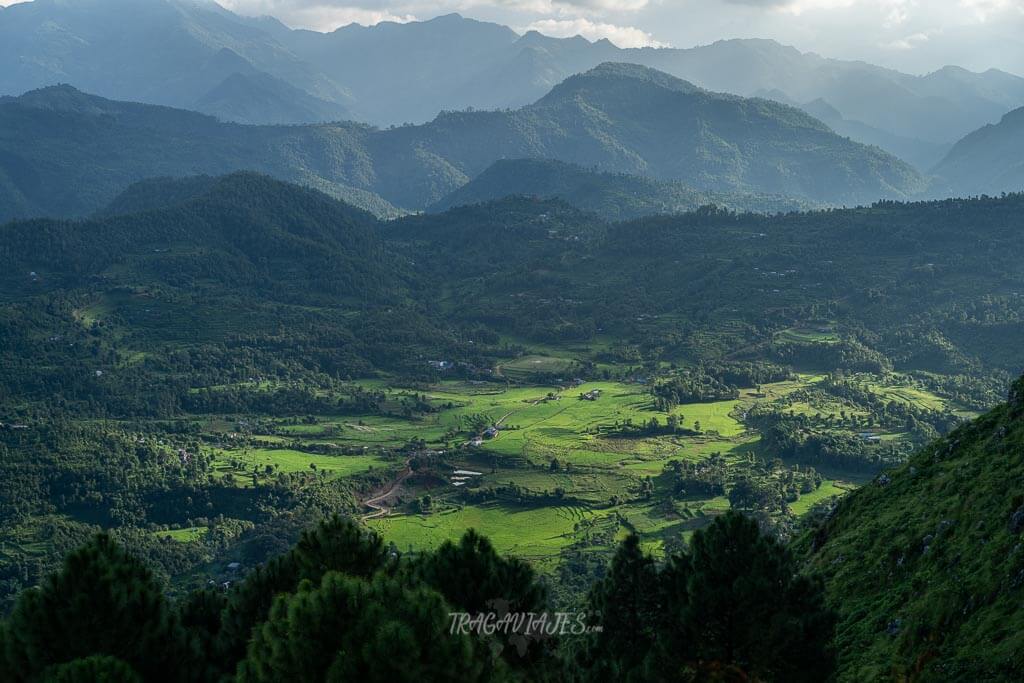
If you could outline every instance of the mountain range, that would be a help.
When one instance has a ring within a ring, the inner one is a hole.
[[[959,138],[1024,104],[1024,79],[995,69],[977,74],[952,66],[919,77],[863,63],[829,59],[766,40],[728,40],[688,49],[620,49],[607,40],[558,39],[531,32],[520,35],[508,27],[449,15],[423,22],[350,25],[329,33],[290,29],[274,19],[236,16],[210,0],[36,0],[0,9],[0,63],[8,65],[0,75],[0,94],[14,95],[63,82],[105,97],[190,108],[242,123],[309,123],[349,118],[380,125],[427,122],[443,110],[517,108],[535,101],[568,77],[607,62],[634,63],[658,69],[709,90],[770,98],[789,104],[834,110],[839,116],[826,122],[844,135],[883,148],[926,170]]]
[[[101,208],[132,182],[146,178],[253,170],[320,189],[382,216],[422,209],[434,204],[501,159],[536,158],[554,159],[610,172],[650,176],[654,180],[682,182],[698,191],[782,195],[815,202],[853,205],[883,197],[908,198],[925,190],[925,180],[912,167],[881,150],[844,139],[801,110],[768,100],[713,93],[661,72],[635,65],[606,64],[568,79],[535,103],[513,111],[444,113],[428,124],[381,129],[353,123],[259,126],[224,123],[198,113],[150,105],[114,102],[61,85],[0,100],[0,219],[38,215],[82,215]]]

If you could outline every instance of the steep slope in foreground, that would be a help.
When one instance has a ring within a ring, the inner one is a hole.
[[[482,203],[513,195],[562,200],[577,208],[594,213],[609,221],[629,219],[647,215],[682,213],[710,205],[741,211],[772,213],[813,209],[813,203],[783,196],[699,191],[679,182],[659,181],[640,176],[592,171],[577,165],[551,160],[533,159],[500,160],[471,181],[429,208],[431,212],[443,211],[453,207]]]
[[[921,451],[906,464],[845,499],[809,544],[811,566],[825,575],[832,602],[841,615],[837,633],[842,681],[917,679],[951,681],[1022,680],[1024,673],[1024,539],[1024,494],[1018,484],[1024,479],[1024,377],[1013,386],[1008,402]]]
[[[997,194],[1001,192],[1014,192],[1024,190],[1024,108],[1019,108],[1006,114],[998,124],[986,126],[961,139],[934,170],[937,180],[935,190],[939,192],[953,189],[960,194]]]

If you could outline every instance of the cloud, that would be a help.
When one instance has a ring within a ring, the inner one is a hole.
[[[394,3],[376,2],[334,2],[327,0],[216,0],[226,9],[245,15],[254,16],[265,15],[274,16],[290,26],[326,31],[330,31],[342,26],[354,23],[370,26],[383,22],[407,23],[417,19],[416,15],[408,12],[393,11],[388,7]]]
[[[1017,9],[1024,14],[1024,0],[720,0],[725,4],[737,5],[772,10],[781,10],[797,15],[818,10],[852,9],[866,11],[881,11],[889,24],[901,24],[920,8],[926,14],[941,15],[956,22],[958,14],[960,20],[973,18],[980,21],[985,21],[992,15],[1008,9]]]
[[[271,15],[293,26],[327,31],[342,23],[356,22],[369,25],[385,21],[407,21],[414,17],[428,18],[451,12],[462,12],[473,16],[483,13],[503,23],[516,23],[514,19],[531,21],[541,19],[586,19],[596,23],[611,15],[641,12],[659,0],[216,0],[225,8],[243,15]]]
[[[960,0],[960,6],[973,15],[978,22],[985,22],[992,14],[996,14],[1008,9],[1015,8],[1024,14],[1024,1],[1020,0]]]
[[[649,0],[555,0],[555,4],[577,7],[585,9],[598,10],[606,12],[633,12],[638,11],[644,8],[649,4]]]
[[[727,4],[740,5],[770,9],[782,9],[798,14],[810,9],[833,9],[839,7],[847,7],[856,4],[857,0],[722,0]]]
[[[930,38],[928,34],[921,32],[906,36],[882,45],[883,48],[895,50],[911,50],[923,43],[927,42]]]
[[[534,30],[546,35],[556,37],[571,37],[579,35],[592,41],[602,39],[607,39],[620,48],[649,47],[668,47],[665,43],[659,42],[649,33],[634,27],[595,22],[582,18],[573,19],[544,19],[536,21],[527,26],[525,30]]]
[[[771,38],[799,49],[841,59],[860,59],[920,74],[952,62],[978,71],[993,67],[1019,72],[1024,61],[1024,0],[218,0],[230,9],[246,15],[271,14],[291,26],[327,31],[354,21],[368,26],[383,21],[425,20],[455,11],[469,17],[558,36],[582,35],[592,40],[606,38],[621,46],[673,44],[682,48],[726,38]]]

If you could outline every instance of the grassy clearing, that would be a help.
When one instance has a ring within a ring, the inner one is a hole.
[[[475,397],[447,417],[448,423],[460,415],[487,413],[508,428],[486,444],[487,450],[502,455],[521,457],[534,462],[544,464],[555,458],[578,465],[613,468],[640,455],[667,457],[680,450],[680,446],[660,439],[629,440],[604,437],[601,432],[628,421],[639,424],[657,416],[663,423],[667,416],[651,410],[652,399],[642,386],[612,382],[590,382],[579,388],[560,392],[556,400],[545,400],[545,392],[535,389],[516,389],[483,399]],[[682,405],[675,412],[683,416],[686,427],[698,422],[704,431],[716,431],[724,437],[738,436],[744,428],[734,415],[740,401],[725,401],[715,403]],[[601,395],[597,401],[579,400],[579,393],[600,389]]]
[[[561,550],[578,540],[576,526],[581,519],[614,520],[617,514],[641,534],[648,549],[659,553],[668,539],[684,538],[730,507],[727,497],[688,501],[677,514],[657,507],[657,502],[635,500],[644,477],[658,479],[670,459],[700,460],[718,452],[731,461],[747,460],[756,449],[758,437],[743,425],[744,412],[757,403],[786,402],[787,397],[824,379],[821,375],[802,375],[791,380],[743,390],[737,400],[681,405],[674,410],[688,429],[700,422],[701,436],[614,437],[615,425],[642,424],[656,416],[663,425],[667,415],[656,410],[645,385],[610,381],[589,382],[574,389],[557,390],[545,387],[511,387],[491,383],[445,382],[421,391],[441,411],[414,419],[382,416],[321,416],[317,424],[280,425],[292,443],[327,442],[347,447],[365,447],[371,450],[363,456],[327,456],[290,449],[253,449],[240,458],[250,465],[278,464],[280,471],[309,471],[310,461],[333,476],[342,476],[393,463],[371,453],[419,438],[436,447],[444,446],[446,434],[459,434],[448,446],[461,446],[470,437],[470,424],[498,424],[501,428],[496,438],[486,440],[480,448],[463,451],[464,467],[484,472],[480,485],[496,487],[511,484],[537,495],[562,489],[569,504],[530,508],[495,503],[462,505],[453,488],[431,492],[434,498],[459,506],[428,515],[396,514],[367,522],[401,549],[428,550],[473,528],[489,535],[498,549],[546,566],[557,559]],[[831,479],[792,505],[795,514],[805,514],[813,504],[846,489]],[[553,356],[526,356],[517,360],[531,363],[536,360],[564,362]],[[601,390],[596,401],[580,400],[580,393]],[[223,454],[225,467],[242,453],[234,451]],[[818,406],[796,406],[799,412],[818,410]],[[553,471],[548,466],[557,457],[561,467]],[[606,507],[615,499],[632,502]]]
[[[499,486],[512,484],[536,494],[551,493],[560,488],[564,490],[567,497],[595,504],[606,504],[612,496],[626,497],[636,488],[638,481],[636,477],[625,474],[593,471],[547,472],[542,470],[520,469],[500,469],[496,472],[485,474],[481,482],[486,486]]]
[[[790,504],[790,510],[796,515],[801,516],[807,513],[813,505],[830,497],[843,495],[852,487],[848,484],[831,480],[825,480],[818,489],[810,493],[802,495],[796,502]]]
[[[231,471],[244,482],[255,467],[263,474],[269,464],[275,471],[288,473],[313,471],[312,463],[317,471],[326,471],[331,478],[344,477],[395,464],[395,463],[375,454],[359,455],[328,455],[311,453],[289,449],[256,448],[237,450],[219,450],[215,452],[214,468],[222,476]],[[234,469],[234,461],[242,463],[245,467],[241,471]]]
[[[777,342],[833,344],[840,341],[839,337],[831,326],[822,326],[820,327],[793,327],[776,333],[775,338]]]
[[[162,531],[153,532],[153,535],[162,538],[169,538],[177,542],[184,543],[188,543],[200,540],[209,532],[209,528],[204,525],[199,527],[191,527]]]
[[[570,370],[574,360],[568,358],[544,355],[527,355],[505,363],[501,363],[500,370],[503,375],[514,378],[521,378],[536,373],[544,373],[563,374]]]
[[[679,407],[675,412],[682,417],[684,426],[691,427],[699,422],[702,432],[715,432],[724,437],[730,437],[737,436],[743,433],[744,427],[733,415],[740,404],[740,400],[712,402],[711,403],[685,404]]]

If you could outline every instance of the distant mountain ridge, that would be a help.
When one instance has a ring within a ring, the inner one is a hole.
[[[199,113],[160,106],[113,101],[81,92],[69,86],[56,86],[13,97],[0,98],[0,220],[38,216],[81,216],[99,210],[134,182],[148,178],[185,176],[200,174],[217,175],[243,170],[254,170],[314,187],[380,215],[399,215],[399,211],[374,193],[348,185],[332,171],[329,161],[331,144],[345,147],[364,130],[355,123],[344,126],[247,126],[225,123]]]
[[[531,159],[500,160],[468,183],[428,208],[432,212],[444,211],[457,206],[484,203],[512,195],[526,196],[541,199],[560,199],[579,209],[591,212],[608,221],[631,219],[648,215],[681,213],[712,205],[739,211],[772,213],[812,209],[814,203],[780,196],[733,193],[702,192],[677,182],[666,182],[635,175],[606,173],[586,169],[577,165],[553,160]]]
[[[107,97],[195,109],[230,120],[249,123],[304,123],[351,118],[381,125],[427,122],[443,110],[517,108],[535,101],[568,77],[607,62],[629,62],[654,68],[713,91],[753,96],[771,92],[784,101],[803,104],[822,98],[838,111],[846,123],[837,131],[899,155],[922,146],[947,145],[1024,103],[1024,79],[995,70],[975,74],[953,66],[919,77],[859,62],[828,59],[767,40],[726,40],[688,49],[620,49],[607,40],[591,42],[580,37],[556,39],[532,31],[521,35],[504,26],[451,15],[406,24],[348,25],[328,34],[290,29],[272,18],[254,19],[235,15],[209,0],[36,0],[0,10],[0,94],[15,94],[62,82]],[[921,165],[930,158],[928,150],[909,160]],[[246,78],[246,87],[239,87],[238,76]]]
[[[997,124],[985,126],[964,137],[933,170],[936,177],[933,193],[940,194],[954,188],[967,194],[992,194],[1024,191],[1024,106],[1006,114]]]
[[[924,179],[910,166],[876,148],[867,147],[835,135],[827,126],[800,110],[766,100],[711,93],[673,77],[638,65],[606,64],[566,80],[538,102],[515,111],[444,113],[428,124],[382,130],[352,123],[293,126],[246,126],[220,122],[200,114],[163,107],[110,101],[63,86],[0,100],[0,219],[36,215],[79,215],[99,209],[131,183],[146,178],[253,170],[319,189],[383,216],[422,209],[440,200],[501,159],[526,158],[554,159],[610,172],[646,175],[662,181],[679,181],[701,191],[775,194],[834,204],[868,203],[881,197],[908,198],[924,189]]]
[[[794,104],[822,121],[839,134],[863,143],[877,146],[914,165],[918,170],[925,172],[934,167],[949,150],[953,144],[927,141],[886,131],[855,120],[850,120],[823,98],[818,98],[802,105]],[[770,100],[778,96],[766,95]]]
[[[18,94],[26,90],[63,83],[110,98],[189,108],[224,117],[245,122],[272,123],[300,123],[351,117],[346,90],[284,48],[266,32],[265,25],[250,23],[209,0],[35,0],[5,8],[0,15],[0,94]],[[260,82],[261,87],[227,90],[239,77]],[[268,92],[276,105],[254,120],[249,120],[267,104]],[[322,108],[330,102],[329,113]]]

